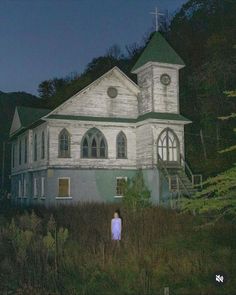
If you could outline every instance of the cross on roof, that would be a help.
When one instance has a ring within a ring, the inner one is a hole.
[[[159,16],[164,15],[164,14],[159,12],[158,8],[156,7],[154,12],[150,12],[150,14],[155,15],[155,17],[156,31],[160,30],[159,29]]]

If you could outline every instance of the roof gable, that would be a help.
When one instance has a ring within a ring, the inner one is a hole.
[[[130,78],[125,75],[118,67],[114,67],[103,75],[74,95],[56,108],[48,114],[45,118],[53,114],[63,114],[80,115],[84,115],[105,116],[106,111],[108,113],[110,108],[111,117],[113,111],[118,108],[118,105],[124,97],[130,102],[129,106],[137,111],[137,97],[140,90],[139,86],[133,82]],[[107,90],[109,86],[116,87],[118,90],[118,97],[113,99],[109,98],[107,94]],[[124,113],[129,111],[123,107],[123,108]]]
[[[10,131],[10,135],[14,134],[18,131],[24,129],[26,129],[38,121],[44,116],[50,112],[52,110],[47,109],[35,108],[19,106],[17,106],[15,110],[15,112],[12,123]]]
[[[15,109],[14,115],[13,117],[11,126],[10,130],[10,134],[12,134],[21,128],[22,124],[21,123],[17,109],[16,107]]]
[[[184,62],[181,58],[159,32],[155,32],[151,39],[143,51],[141,55],[137,61],[131,71],[135,73],[137,69],[141,67],[145,64],[149,62],[156,62],[170,64],[180,65],[184,66]]]

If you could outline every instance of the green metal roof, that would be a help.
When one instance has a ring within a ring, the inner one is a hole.
[[[156,62],[172,64],[180,65],[184,65],[184,63],[182,59],[159,32],[155,32],[139,58],[132,69],[132,73],[134,71],[148,62]]]
[[[18,113],[21,123],[22,127],[27,127],[41,119],[44,116],[50,112],[51,110],[48,109],[34,108],[19,106],[17,106],[17,109]]]
[[[191,121],[179,114],[169,113],[167,113],[149,112],[136,118],[127,118],[107,117],[103,117],[83,116],[63,115],[53,115],[53,114],[48,116],[49,119],[57,119],[85,121],[110,122],[131,123],[134,123],[142,121],[148,119],[156,119],[167,120],[184,121]]]
[[[144,121],[142,120],[149,119],[157,119],[168,120],[185,121],[189,121],[190,123],[190,120],[183,116],[179,114],[173,113],[164,113],[154,112],[150,112],[148,113],[147,113],[138,117],[137,120],[137,122]]]

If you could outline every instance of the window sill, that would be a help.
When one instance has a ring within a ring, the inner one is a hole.
[[[123,198],[125,196],[116,196],[118,195],[114,196],[114,198]]]
[[[44,196],[40,197],[41,200],[45,200],[46,198],[47,197],[42,197]]]
[[[56,197],[56,200],[61,200],[72,199],[72,197]]]

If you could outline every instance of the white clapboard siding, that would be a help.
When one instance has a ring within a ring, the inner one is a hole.
[[[80,93],[73,98],[68,100],[63,106],[54,112],[54,114],[77,115],[90,116],[109,117],[136,118],[138,115],[138,102],[137,95],[126,86],[112,71],[111,74],[106,76],[102,79],[94,86],[94,85],[88,88],[84,92]],[[107,93],[107,89],[111,86],[116,88],[118,92],[118,96],[114,98],[110,98]]]
[[[153,82],[154,110],[155,112],[176,113],[178,113],[179,96],[178,77],[178,70],[169,68],[159,67],[155,66],[154,68],[153,66]],[[161,75],[163,74],[167,74],[169,75],[171,79],[171,83],[167,86],[163,85],[160,81]]]
[[[153,156],[153,136],[152,131],[151,124],[144,124],[136,128],[137,140],[137,147],[136,151],[137,155],[137,164],[138,168],[152,166]]]
[[[60,120],[50,120],[50,125],[49,129],[50,135],[50,156],[49,165],[64,166],[70,167],[73,166],[78,166],[88,168],[96,167],[99,168],[117,168],[122,167],[131,168],[135,168],[136,164],[136,136],[135,127],[131,125],[127,124],[110,123],[88,122],[86,123],[78,121]],[[81,158],[81,142],[84,135],[89,129],[94,127],[98,128],[104,135],[106,139],[108,147],[108,159],[85,159]],[[67,129],[71,136],[71,158],[58,158],[58,136],[60,132],[63,128]],[[116,137],[120,131],[123,131],[126,136],[127,140],[127,159],[116,159]]]
[[[141,92],[140,96],[138,100],[139,104],[139,113],[142,114],[149,112],[175,113],[179,113],[179,74],[177,69],[153,64],[138,73],[138,84],[140,87]],[[168,74],[171,78],[171,83],[167,86],[163,85],[160,80],[162,74]]]
[[[140,87],[141,92],[139,98],[139,114],[143,114],[148,112],[152,112],[153,110],[152,94],[153,90],[153,72],[151,67],[149,67],[144,70],[138,73],[138,77],[137,75],[138,80],[138,84]]]

